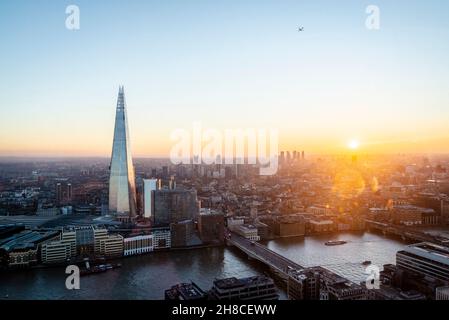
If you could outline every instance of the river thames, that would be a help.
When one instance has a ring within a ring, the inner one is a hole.
[[[0,274],[0,299],[164,299],[164,290],[177,283],[194,281],[204,290],[210,290],[214,278],[241,277],[267,273],[269,269],[254,260],[250,260],[235,248],[216,247],[199,249],[149,253],[151,254],[121,259],[122,267],[105,273],[81,277],[80,290],[66,290],[65,285],[66,274],[64,268],[36,269],[18,272]],[[366,277],[362,262],[368,260],[382,268],[383,264],[394,263],[396,252],[404,247],[406,243],[394,238],[372,233],[342,233],[338,234],[298,238],[276,239],[266,243],[269,248],[306,267],[321,265],[355,282],[363,281]],[[329,240],[346,240],[346,244],[338,246],[325,246],[324,243]],[[280,296],[283,300],[287,294],[280,288]]]

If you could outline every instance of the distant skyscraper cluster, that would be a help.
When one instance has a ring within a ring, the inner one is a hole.
[[[61,181],[56,182],[56,203],[58,206],[70,203],[72,199],[72,184],[68,182],[65,180]]]
[[[281,151],[279,158],[279,162],[281,165],[284,164],[289,164],[300,161],[301,160],[305,160],[305,152],[303,151],[296,151],[296,150],[291,152],[289,151]]]

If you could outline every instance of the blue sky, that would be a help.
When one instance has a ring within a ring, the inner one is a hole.
[[[424,140],[441,141],[437,150],[449,151],[444,131],[449,123],[449,1],[350,1],[207,1],[203,0],[165,1],[92,1],[20,0],[0,2],[0,34],[2,41],[0,56],[0,155],[19,155],[38,154],[109,155],[111,146],[115,103],[119,84],[125,86],[133,147],[137,155],[165,155],[170,146],[169,135],[174,128],[191,128],[192,121],[201,121],[205,127],[227,128],[244,127],[275,127],[281,129],[281,146],[305,148],[319,152],[355,137],[367,145]],[[70,31],[65,28],[65,7],[71,4],[79,5],[81,13],[81,30]],[[381,30],[372,32],[365,28],[365,8],[371,4],[379,6],[381,14]],[[304,27],[304,32],[297,32],[298,25]]]

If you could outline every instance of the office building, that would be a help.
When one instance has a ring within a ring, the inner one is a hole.
[[[305,225],[306,225],[304,217],[291,215],[292,216],[282,216],[275,220],[273,224],[275,234],[280,237],[297,237],[305,235]]]
[[[316,271],[307,269],[301,270],[296,270],[292,269],[288,271],[287,290],[288,300],[318,300],[320,296],[320,273]]]
[[[392,217],[394,224],[400,224],[410,226],[425,224],[435,224],[438,220],[433,209],[429,208],[424,208],[412,205],[395,205],[392,209]]]
[[[207,300],[207,293],[203,291],[200,287],[193,282],[189,283],[181,283],[176,285],[165,291],[165,300],[182,300],[184,301]]]
[[[43,244],[47,242],[52,241],[58,238],[58,232],[52,231],[43,232],[33,231],[23,231],[6,238],[0,240],[0,264],[10,268],[26,268],[38,263],[39,259],[38,254]]]
[[[398,251],[396,255],[396,264],[398,268],[422,275],[426,276],[433,279],[437,279],[449,283],[449,248],[431,243],[426,242],[424,243],[415,244],[405,247],[403,251]]]
[[[321,267],[314,267],[309,269],[320,274],[320,300],[367,300],[366,287],[350,281],[331,271]]]
[[[143,189],[144,187],[143,194],[143,215],[145,218],[152,219],[154,215],[154,201],[155,197],[154,190],[155,192],[158,188],[158,179],[144,179],[143,182]]]
[[[310,219],[309,220],[307,224],[306,223],[307,231],[311,234],[324,233],[336,231],[335,230],[336,227],[335,222],[329,219],[318,217],[314,217]]]
[[[70,255],[71,257],[76,255],[77,251],[76,238],[76,231],[73,229],[66,229],[61,231],[60,239],[61,243],[68,245],[68,246],[70,249]]]
[[[182,221],[170,224],[171,240],[171,247],[183,247],[187,246],[192,238],[194,231],[194,224],[192,220],[184,220],[186,221]]]
[[[283,151],[281,151],[279,157],[279,162],[280,164],[284,164],[285,162],[285,152]]]
[[[169,174],[169,171],[168,166],[163,166],[162,169],[162,177],[163,179],[167,179]]]
[[[158,228],[152,230],[153,240],[153,246],[155,250],[160,249],[169,249],[171,246],[171,233],[169,228]]]
[[[261,220],[256,220],[254,224],[257,228],[258,232],[258,236],[260,237],[260,240],[268,240],[273,238],[271,229],[269,225],[260,221]]]
[[[424,274],[402,268],[392,264],[383,265],[383,269],[380,273],[381,290],[376,291],[376,298],[383,299],[401,300],[414,298],[413,292],[418,292],[422,295],[424,295],[424,299],[435,299],[436,292],[439,287],[443,287],[449,283],[432,277],[426,276]],[[395,298],[394,290],[390,289],[392,288],[400,291]],[[405,295],[403,293],[405,292],[409,292]]]
[[[154,208],[154,226],[168,226],[172,223],[187,220],[196,220],[199,212],[199,203],[197,199],[197,194],[195,190],[189,190],[181,188],[174,189],[163,189],[154,191],[155,195]]]
[[[154,246],[153,241],[154,236],[151,234],[149,235],[142,235],[126,238],[124,238],[124,256],[126,256],[137,255],[146,253],[151,252],[154,250]]]
[[[249,224],[241,224],[243,225],[238,225],[234,227],[232,231],[249,240],[254,241],[259,241],[260,239],[259,235],[258,234],[258,230],[256,226]]]
[[[63,181],[58,181],[56,184],[56,203],[58,206],[65,205],[69,204],[72,200],[72,184],[65,180]]]
[[[77,254],[81,256],[89,256],[95,253],[95,239],[94,230],[92,226],[87,226],[89,227],[77,227],[76,230],[76,238]]]
[[[109,191],[109,211],[126,219],[127,216],[132,218],[136,216],[136,195],[135,176],[131,153],[128,123],[125,99],[124,88],[120,86],[118,96],[116,112],[112,154],[110,168]]]
[[[290,151],[286,151],[286,160],[287,164],[290,164],[291,162],[291,156]]]
[[[322,267],[313,267],[299,270],[290,269],[288,272],[289,276],[287,284],[287,291],[289,299],[294,300],[363,300],[367,299],[366,287],[352,282]]]
[[[57,241],[53,241],[48,243],[43,244],[41,250],[41,260],[43,264],[55,264],[60,263],[69,262],[72,257],[73,257],[71,251],[71,247],[70,243],[63,242],[61,240]]]
[[[107,238],[100,241],[100,251],[102,256],[105,257],[110,258],[115,257],[119,257],[123,256],[124,247],[123,236],[122,236],[118,234],[113,234],[115,235],[109,235]]]
[[[112,248],[115,244],[120,242],[120,239],[110,235],[107,229],[99,226],[79,226],[75,227],[67,227],[62,230],[60,238],[61,246],[67,244],[70,249],[70,257],[79,256],[84,256],[88,257],[93,256],[105,256],[105,253],[109,255],[115,250]],[[121,249],[123,252],[123,238],[122,240]]]
[[[427,299],[425,295],[415,290],[402,290],[398,288],[387,286],[381,284],[379,289],[366,290],[367,294],[367,300],[397,300],[408,301],[425,300]]]
[[[242,225],[245,223],[245,219],[242,217],[231,217],[227,219],[227,226],[229,230],[234,231],[234,230],[237,226]]]
[[[61,208],[54,206],[50,206],[39,204],[36,212],[36,216],[45,217],[54,217],[60,214],[61,214]]]
[[[220,243],[224,241],[224,214],[219,211],[209,209],[201,208],[200,213],[198,220],[198,229],[201,240],[205,243],[209,243],[216,242]]]
[[[238,279],[234,277],[225,279],[215,280],[209,294],[212,300],[239,300],[243,301],[254,300],[277,300],[279,296],[273,280],[270,278],[263,276],[254,276],[252,277]]]
[[[101,251],[101,242],[107,239],[109,235],[108,232],[108,230],[104,228],[94,227],[91,229],[93,230],[94,244],[94,254],[99,256],[102,254]]]
[[[436,289],[436,300],[449,300],[449,286],[444,286],[446,287],[440,287]]]

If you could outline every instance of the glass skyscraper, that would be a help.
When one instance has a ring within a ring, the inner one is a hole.
[[[109,192],[109,210],[112,214],[121,215],[128,215],[133,218],[136,214],[136,193],[135,178],[130,145],[127,119],[126,106],[123,86],[119,88],[116,112],[115,125],[110,169]]]

